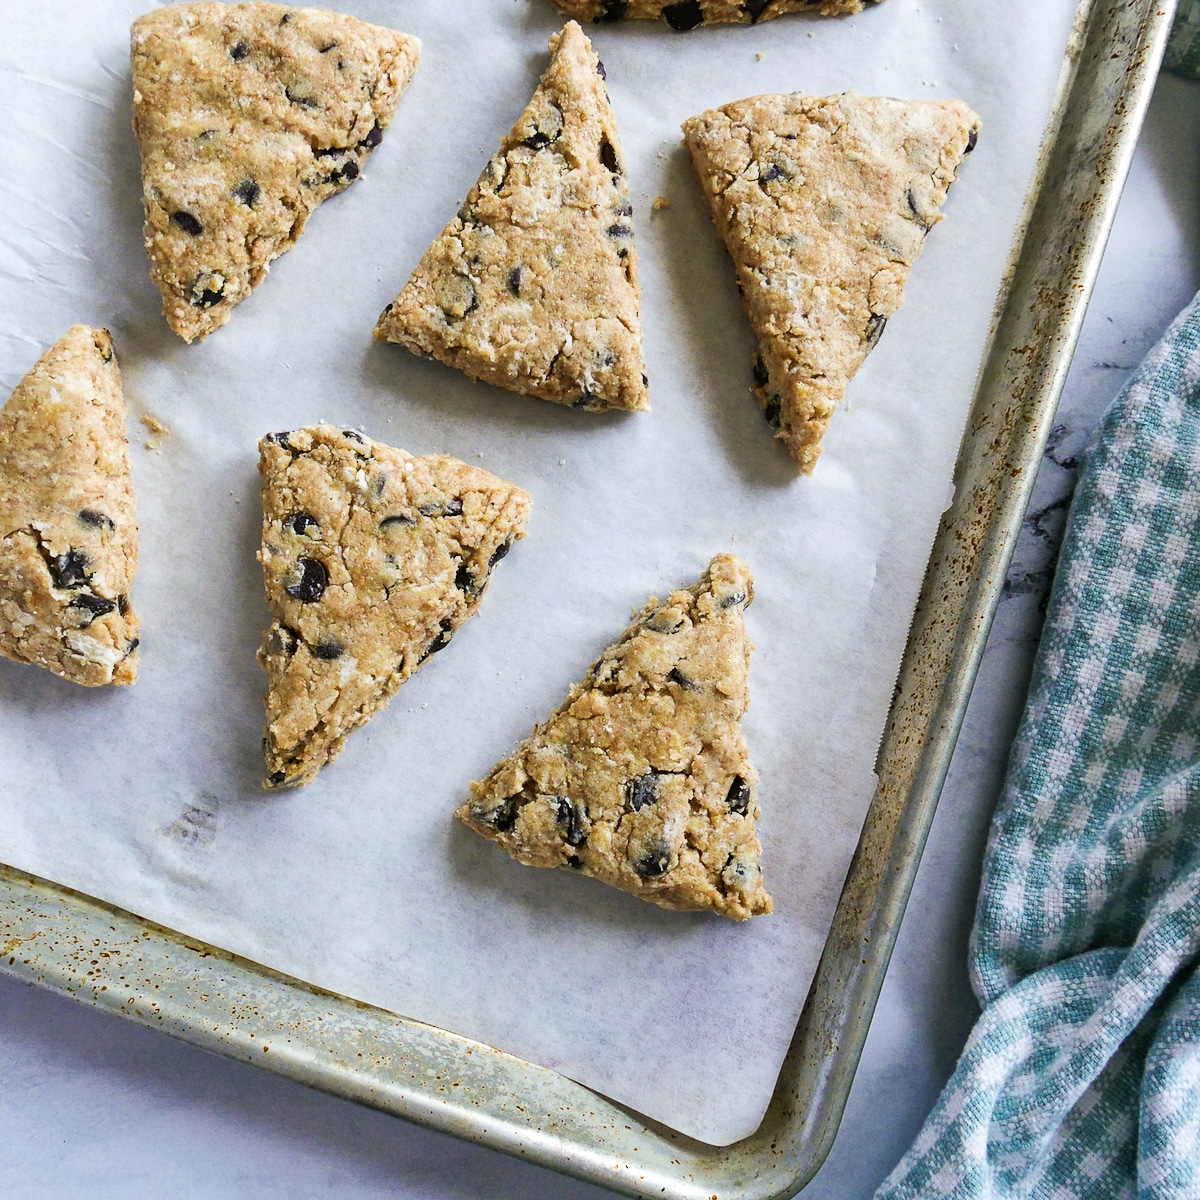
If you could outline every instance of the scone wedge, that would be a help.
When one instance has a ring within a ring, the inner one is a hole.
[[[481,782],[472,784],[471,799],[455,812],[462,821],[527,865],[573,869],[668,909],[710,910],[738,920],[772,911],[773,902],[763,885],[756,825],[758,817],[757,778],[739,725],[748,705],[749,643],[742,614],[753,595],[751,572],[736,556],[715,556],[703,578],[660,603],[652,599],[617,643],[607,649],[559,708]]]
[[[650,408],[643,352],[637,262],[627,173],[601,65],[577,23],[571,22],[550,41],[552,59],[533,98],[472,189],[458,213],[424,255],[403,291],[386,307],[375,328],[375,337],[438,359],[484,382],[575,408],[641,410]]]
[[[429,657],[446,646],[460,626],[477,612],[493,567],[524,534],[532,500],[521,488],[446,455],[415,456],[369,439],[353,430],[321,425],[265,436],[259,444],[263,507],[262,561],[268,603],[274,618],[258,657],[268,676],[267,726],[263,742],[268,789],[305,785],[342,749],[348,735],[385,707],[404,681]]]
[[[753,367],[755,392],[764,415],[803,473],[811,472],[821,452],[821,438],[848,385],[902,303],[906,281],[964,158],[975,146],[981,121],[962,101],[905,101],[851,94],[815,97],[795,93],[757,96],[702,113],[683,123],[686,141],[718,229],[733,260],[744,304],[759,343]]]
[[[615,23],[627,18],[662,19],[676,31],[686,31],[705,24],[724,23],[753,24],[789,13],[804,12],[832,15],[857,13],[880,0],[553,0],[558,8],[571,17],[596,23]]]
[[[169,326],[187,341],[204,337],[228,321],[233,308],[263,280],[271,261],[294,245],[315,207],[356,180],[387,126],[420,58],[418,39],[333,12],[265,3],[226,4],[202,2],[165,5],[139,18],[132,26],[133,121],[141,152],[145,244]]]
[[[43,666],[64,678],[83,685],[132,684],[138,675],[139,622],[129,600],[138,560],[138,535],[126,432],[127,415],[112,339],[107,331],[76,324],[45,353],[21,381],[0,413],[0,653],[14,660]]]

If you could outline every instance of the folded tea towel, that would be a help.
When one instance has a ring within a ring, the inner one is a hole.
[[[1036,1197],[1040,1200],[1198,1200],[1200,1190],[1200,300],[1197,296],[1119,395],[1092,441],[1074,498],[1028,700],[990,836],[970,952],[971,983],[984,1009],[949,1083],[915,1144],[878,1192],[875,1200]]]

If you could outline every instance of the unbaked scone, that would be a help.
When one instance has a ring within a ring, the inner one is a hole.
[[[546,722],[471,789],[471,798],[455,815],[527,865],[573,869],[670,910],[712,910],[737,920],[772,911],[773,902],[763,886],[756,823],[759,813],[756,773],[739,726],[748,704],[749,642],[742,613],[754,594],[747,566],[731,554],[720,554],[696,584],[672,593],[662,605],[653,598],[618,642],[607,650]]]
[[[477,611],[493,567],[524,534],[532,500],[521,488],[446,455],[413,456],[349,430],[322,425],[267,436],[259,443],[264,515],[261,553],[268,603],[274,618],[258,657],[268,675],[267,726],[263,743],[268,789],[305,785],[342,749],[347,735],[384,708],[405,680],[431,655],[447,646],[457,629]]]
[[[596,23],[613,23],[629,18],[663,19],[675,30],[685,31],[704,24],[725,23],[753,24],[792,12],[807,12],[829,15],[852,14],[876,4],[881,0],[553,0],[557,7],[571,17]]]
[[[419,61],[418,39],[329,11],[264,3],[227,4],[203,2],[165,5],[139,18],[132,26],[133,121],[141,152],[145,242],[169,326],[189,343],[228,322],[233,307],[263,280],[272,260],[294,245],[314,208],[358,177],[370,153],[377,146]]]
[[[107,330],[75,325],[47,350],[21,381],[0,413],[0,653],[18,661],[43,666],[64,678],[88,686],[135,683],[138,666],[139,623],[129,601],[138,559],[138,535],[126,431],[127,414],[112,340]]]
[[[489,163],[455,217],[424,255],[403,291],[386,307],[375,328],[374,337],[404,345],[417,354],[434,357],[485,382],[575,408],[641,410],[650,408],[643,353],[637,261],[626,167],[604,81],[604,70],[579,26],[572,21],[550,41],[552,59],[530,103]]]
[[[811,472],[821,452],[820,441],[846,387],[903,301],[904,286],[963,160],[975,145],[981,121],[962,101],[909,101],[844,94],[818,98],[795,93],[755,96],[686,120],[682,128],[716,225],[735,264],[739,290],[759,344],[753,366],[755,392],[765,416],[804,474]]]

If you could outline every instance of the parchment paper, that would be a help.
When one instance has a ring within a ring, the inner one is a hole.
[[[129,118],[128,25],[144,6],[124,0],[0,0],[5,111],[0,140],[0,381],[4,394],[72,321],[113,329],[131,408],[143,562],[133,597],[144,621],[142,678],[134,689],[86,691],[36,669],[0,660],[0,858],[330,989],[469,1035],[558,1070],[685,1133],[723,1145],[759,1123],[806,995],[873,786],[872,765],[935,524],[948,499],[953,459],[1067,38],[1075,0],[891,0],[850,19],[799,18],[681,35],[644,23],[588,28],[605,63],[633,182],[653,414],[594,416],[495,390],[370,338],[371,328],[529,98],[561,18],[546,0],[341,0],[344,11],[421,36],[425,59],[364,179],[317,212],[300,244],[210,340],[187,348],[163,324],[141,243],[138,161]],[[648,596],[690,581],[724,548],[742,554],[757,574],[748,741],[762,776],[764,868],[778,911],[747,924],[661,910],[569,873],[526,869],[449,819],[468,787],[547,713]],[[449,452],[523,484],[536,498],[530,535],[497,571],[480,613],[306,791],[268,796],[259,790],[262,675],[253,657],[268,618],[256,556],[260,523],[255,443],[261,434],[328,418],[414,452]],[[962,96],[983,115],[984,131],[915,270],[906,299],[834,421],[816,477],[798,480],[749,395],[752,336],[678,133],[685,116],[757,92],[850,90],[910,97]],[[150,411],[172,430],[158,451],[146,450],[137,417]]]

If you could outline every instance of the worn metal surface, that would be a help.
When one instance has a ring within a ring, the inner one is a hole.
[[[1175,0],[1082,0],[1039,170],[1039,182],[975,398],[956,474],[956,496],[935,544],[878,762],[880,780],[815,981],[765,1121],[754,1136],[717,1150],[645,1121],[559,1075],[455,1035],[317,990],[47,882],[0,867],[0,971],[321,1089],[632,1195],[699,1200],[762,1200],[793,1195],[818,1169],[836,1132],[933,813],[1170,27]]]

